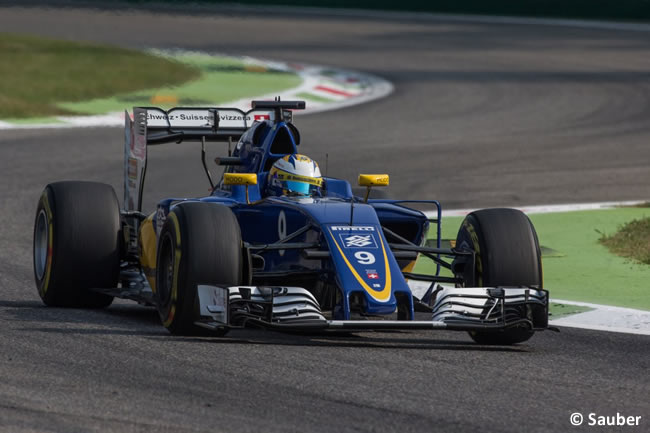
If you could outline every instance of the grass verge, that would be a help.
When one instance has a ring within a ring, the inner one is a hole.
[[[156,88],[149,88],[133,92],[115,94],[107,97],[78,102],[62,102],[57,105],[70,112],[81,114],[100,114],[122,110],[127,107],[153,105],[164,108],[170,108],[176,106],[211,106],[244,98],[251,98],[275,91],[280,91],[298,86],[302,79],[295,74],[248,64],[238,58],[218,57],[197,53],[179,53],[174,55],[164,52],[155,52],[158,56],[182,63],[200,72],[200,76],[195,80],[175,85],[169,85]]]
[[[143,89],[177,85],[198,78],[202,73],[194,66],[158,56],[133,50],[103,45],[55,40],[32,36],[0,33],[0,109],[0,119],[20,119],[70,114],[74,111],[57,103],[64,101],[77,102],[137,91]]]
[[[634,220],[624,224],[617,232],[611,235],[603,235],[600,239],[600,243],[607,247],[613,253],[620,256],[634,260],[641,263],[650,265],[650,217],[644,219]]]
[[[621,226],[631,221],[650,217],[650,208],[633,207],[602,210],[530,215],[531,219],[536,228],[541,245],[554,253],[543,255],[544,285],[550,292],[552,298],[650,310],[650,266],[632,261],[612,254],[600,241],[601,237],[615,234]],[[459,216],[443,218],[442,235],[443,239],[454,239],[462,220]],[[418,260],[416,272],[431,272],[435,267],[427,260]]]

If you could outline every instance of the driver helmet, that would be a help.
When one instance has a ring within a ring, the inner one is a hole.
[[[297,154],[290,154],[276,161],[271,168],[269,172],[267,185],[270,193],[277,195],[294,195],[307,196],[320,195],[323,182],[318,164],[313,160],[305,155]]]

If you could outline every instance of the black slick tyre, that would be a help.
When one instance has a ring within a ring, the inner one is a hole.
[[[537,234],[529,218],[523,212],[513,209],[497,208],[476,211],[467,215],[459,230],[456,241],[456,248],[474,250],[476,257],[475,272],[471,275],[467,270],[463,276],[466,287],[523,286],[543,287],[541,255]],[[531,338],[534,332],[526,327],[517,327],[497,332],[469,332],[472,339],[480,344],[492,344],[509,345],[523,342]]]
[[[198,202],[188,202],[175,206],[167,216],[158,240],[155,297],[158,310],[162,323],[174,335],[204,335],[204,330],[196,325],[197,288],[198,284],[231,286],[241,284],[243,271],[243,262],[241,233],[237,219],[227,206]],[[225,334],[225,328],[221,334]]]
[[[113,188],[109,185],[93,182],[67,181],[49,184],[44,190],[38,202],[34,227],[33,254],[34,273],[39,295],[47,306],[87,308],[102,308],[111,304],[114,297],[90,290],[96,288],[117,288],[120,260],[120,217],[119,204]]]

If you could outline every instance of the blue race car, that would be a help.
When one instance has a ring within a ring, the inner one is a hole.
[[[322,176],[317,163],[299,152],[300,135],[292,120],[292,110],[304,109],[304,101],[253,101],[250,112],[229,108],[134,108],[133,119],[126,112],[125,139],[124,194],[122,210],[112,186],[93,182],[67,181],[47,185],[38,203],[34,230],[34,272],[39,294],[46,305],[94,308],[107,307],[116,296],[156,306],[164,326],[172,333],[186,335],[209,330],[221,336],[230,329],[251,326],[290,331],[425,329],[466,331],[480,344],[513,344],[528,340],[536,331],[548,328],[548,292],[543,289],[540,247],[534,227],[524,214],[514,209],[484,209],[467,215],[451,248],[441,248],[441,207],[437,201],[411,201],[368,198],[371,189],[389,185],[388,174],[361,174],[358,179],[366,194],[355,195],[348,181]],[[183,141],[201,141],[203,166],[212,187],[210,196],[197,198],[164,198],[152,213],[142,213],[142,196],[149,148],[154,145]],[[225,167],[223,178],[215,184],[205,160],[205,142],[229,142],[228,155],[216,159],[217,164]],[[416,259],[434,261],[437,271],[430,275],[413,272]],[[416,298],[409,285],[411,281],[426,282],[429,288]],[[438,210],[436,219],[406,205],[428,205]],[[425,244],[431,224],[435,230],[435,244]]]

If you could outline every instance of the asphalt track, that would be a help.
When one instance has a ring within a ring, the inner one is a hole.
[[[365,333],[343,336],[289,336],[259,331],[234,332],[226,339],[170,338],[152,310],[121,301],[103,312],[43,308],[34,289],[31,260],[32,219],[39,194],[46,183],[64,178],[107,181],[121,191],[121,130],[114,128],[65,130],[7,131],[0,132],[2,223],[0,230],[0,431],[116,431],[325,431],[579,431],[568,422],[571,412],[644,416],[639,427],[627,427],[623,431],[647,431],[650,420],[650,337],[569,329],[539,334],[528,343],[511,348],[476,346],[463,333]],[[287,16],[237,11],[193,14],[41,9],[0,8],[0,29],[139,47],[174,47],[334,65],[373,73],[391,80],[397,89],[392,97],[354,108],[298,118],[304,141],[302,151],[323,163],[329,153],[329,174],[353,180],[359,172],[390,172],[392,196],[440,199],[448,208],[635,199],[647,198],[650,181],[650,33],[578,28],[372,18],[348,18],[298,13]],[[161,196],[203,194],[209,187],[199,168],[199,153],[190,143],[157,148],[151,152],[147,206]]]

